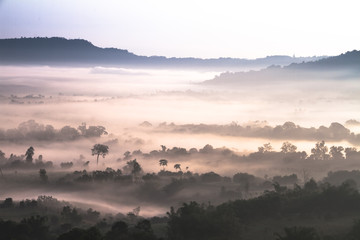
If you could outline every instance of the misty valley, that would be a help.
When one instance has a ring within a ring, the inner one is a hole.
[[[359,51],[353,51],[332,57],[301,57],[275,56],[252,60],[240,59],[207,59],[151,57],[138,56],[125,50],[99,48],[84,40],[68,40],[60,38],[22,38],[16,40],[0,39],[0,239],[42,239],[46,240],[87,239],[105,240],[120,239],[167,239],[171,240],[212,239],[262,239],[291,240],[336,239],[347,240],[360,238],[360,149],[360,116]]]

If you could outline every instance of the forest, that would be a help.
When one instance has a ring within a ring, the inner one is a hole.
[[[77,161],[62,162],[58,165],[50,161],[44,161],[41,154],[35,159],[35,149],[32,145],[26,149],[25,154],[16,155],[0,152],[0,184],[2,191],[0,227],[4,237],[18,239],[280,239],[358,239],[360,230],[359,215],[360,211],[358,187],[360,183],[360,170],[345,170],[329,171],[323,178],[312,176],[306,169],[286,175],[258,176],[241,170],[232,176],[218,174],[215,170],[203,173],[191,171],[191,165],[183,165],[181,158],[205,158],[216,155],[253,164],[265,161],[278,161],[284,164],[305,163],[309,166],[318,167],[336,162],[357,162],[360,154],[355,147],[329,146],[323,141],[317,142],[308,155],[305,151],[297,151],[297,146],[287,141],[282,144],[280,151],[275,151],[269,142],[259,147],[258,151],[245,155],[240,155],[227,148],[215,148],[208,144],[199,149],[193,148],[189,149],[178,147],[168,148],[162,144],[160,149],[147,152],[139,150],[124,152],[123,156],[117,159],[119,168],[115,169],[111,167],[98,166],[98,162],[103,160],[111,150],[107,144],[95,144],[88,149],[94,157],[92,164],[80,157]],[[89,136],[96,138],[107,133],[104,127],[87,126],[83,123],[78,129],[65,127],[55,133],[59,134],[64,133],[66,128],[77,138]],[[142,165],[146,160],[158,165],[159,172],[145,172]],[[18,192],[29,192],[33,194],[45,192],[49,194],[22,199]],[[78,199],[59,200],[55,197],[68,192]],[[103,207],[100,203],[109,205],[120,204],[116,210]],[[159,212],[142,212],[149,206]],[[91,198],[94,202],[85,202]]]

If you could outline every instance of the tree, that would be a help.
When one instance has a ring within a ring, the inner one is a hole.
[[[61,234],[58,238],[58,240],[72,240],[77,239],[95,240],[99,240],[103,239],[100,230],[96,227],[91,227],[91,228],[84,230],[86,229],[74,228],[72,229],[68,232]]]
[[[165,170],[165,166],[167,166],[168,160],[164,159],[160,159],[162,160],[159,160],[159,165],[162,166],[163,166],[163,172]]]
[[[133,161],[132,172],[132,174],[136,175],[142,171],[142,169],[140,165],[136,160],[135,158]]]
[[[168,226],[167,231],[168,239],[204,240],[233,239],[242,239],[240,234],[243,227],[239,225],[239,221],[235,216],[234,211],[227,211],[223,208],[216,208],[210,205],[200,204],[196,202],[192,202],[188,203],[183,203],[182,207],[176,210],[172,207],[167,214],[169,219],[167,225]]]
[[[26,162],[31,163],[32,163],[33,159],[34,151],[34,149],[31,145],[27,150],[25,154],[26,158]]]
[[[318,240],[320,239],[319,236],[314,228],[308,227],[293,227],[289,228],[285,228],[284,230],[285,234],[284,236],[279,235],[281,234],[276,233],[275,236],[277,236],[276,240]]]
[[[318,190],[318,185],[314,179],[312,177],[309,181],[304,184],[304,190],[308,191],[313,192]]]
[[[328,149],[327,145],[326,147],[324,141],[320,141],[322,142],[317,142],[315,148],[311,149],[311,153],[310,158],[314,160],[327,160],[329,157],[328,153],[327,155]]]
[[[286,153],[292,153],[296,152],[297,148],[297,147],[289,142],[285,142],[282,144],[281,151],[281,152]]]
[[[222,179],[220,175],[214,172],[209,172],[207,173],[202,174],[201,173],[200,178],[202,182],[220,182]]]
[[[357,154],[358,153],[356,148],[352,147],[347,147],[349,148],[345,148],[346,159],[351,159],[351,158],[356,156]]]
[[[59,135],[61,139],[66,140],[73,140],[78,139],[80,135],[77,129],[73,128],[69,126],[65,126],[61,129],[60,130]]]
[[[45,169],[40,169],[39,172],[40,179],[44,182],[47,182],[48,181],[48,177]]]
[[[14,206],[13,199],[11,198],[6,198],[3,203],[2,206],[2,207],[6,208],[10,208]]]
[[[70,206],[64,206],[60,214],[61,214],[62,217],[64,221],[69,223],[78,224],[81,222],[82,218],[82,217],[74,207],[72,210]]]
[[[140,172],[141,174],[142,169],[140,165],[135,158],[134,160],[128,161],[123,169],[124,169],[124,172],[131,173],[132,177],[133,175],[133,180],[134,182],[138,181],[139,177]]]
[[[262,145],[264,146],[258,147],[258,152],[262,153],[269,152],[273,149],[270,143],[267,143],[265,144]]]
[[[181,171],[181,164],[175,164],[174,167],[175,169]]]
[[[89,126],[87,129],[86,123],[82,123],[82,125],[78,127],[78,129],[83,137],[100,137],[102,135],[107,135],[108,133],[105,128],[106,127],[100,126]]]
[[[160,151],[165,152],[167,148],[165,145],[161,145],[161,149],[163,149]]]
[[[139,216],[140,210],[141,209],[139,205],[138,207],[134,208],[132,212],[137,218]]]
[[[0,160],[4,160],[5,158],[5,153],[0,150]]]
[[[112,225],[111,230],[106,233],[105,240],[122,239],[126,239],[126,238],[128,234],[128,224],[123,221],[117,221]]]
[[[344,153],[343,155],[344,148],[341,146],[334,146],[330,147],[330,158],[334,160],[343,160],[344,158]]]
[[[130,151],[126,151],[123,155],[124,155],[124,160],[128,160],[131,159],[132,155],[131,157],[131,152]]]
[[[157,239],[152,229],[151,224],[149,220],[144,219],[144,220],[139,221],[135,226],[131,234],[133,239],[140,240],[155,240]]]
[[[92,152],[92,156],[97,155],[97,166],[98,164],[98,160],[100,155],[104,158],[109,151],[109,147],[107,145],[99,144],[95,144],[91,150]]]

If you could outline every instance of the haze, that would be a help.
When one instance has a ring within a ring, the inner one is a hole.
[[[81,38],[86,39],[101,47],[114,47],[128,50],[139,55],[161,55],[169,57],[201,57],[205,58],[216,57],[256,58],[271,55],[287,55],[308,56],[337,55],[349,50],[357,49],[360,35],[353,24],[360,22],[360,17],[357,13],[358,2],[351,0],[341,1],[322,1],[299,0],[290,2],[285,0],[276,1],[256,0],[236,1],[228,0],[224,2],[212,1],[165,1],[161,0],[151,1],[119,1],[113,0],[104,2],[94,1],[55,1],[33,0],[29,1],[13,0],[1,0],[0,5],[0,38],[29,37],[48,37],[57,36],[69,38]]]
[[[144,1],[88,1],[0,0],[0,238],[59,240],[85,238],[108,240],[119,239],[229,239],[304,239],[299,234],[305,233],[316,239],[359,239],[360,173],[359,169],[360,151],[360,53],[359,49],[360,35],[355,26],[360,20],[357,1],[341,1],[229,1]]]

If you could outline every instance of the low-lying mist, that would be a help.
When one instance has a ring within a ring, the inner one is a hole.
[[[282,80],[261,84],[257,81],[250,81],[231,87],[207,86],[200,82],[214,78],[219,72],[124,69],[96,67],[92,68],[21,67],[1,66],[0,70],[0,149],[6,159],[24,161],[24,154],[31,145],[35,149],[34,166],[29,168],[15,167],[10,162],[4,165],[3,173],[7,180],[2,182],[3,190],[0,197],[12,196],[16,199],[32,198],[44,194],[110,212],[114,211],[125,213],[138,206],[142,206],[142,213],[148,216],[164,213],[168,207],[189,200],[206,201],[210,199],[220,202],[228,199],[219,196],[222,185],[235,192],[232,197],[245,189],[237,190],[238,186],[228,182],[228,178],[239,172],[253,174],[258,178],[272,177],[277,175],[296,174],[322,179],[330,171],[349,170],[357,167],[357,157],[346,157],[345,150],[359,146],[359,86],[355,80],[314,79],[295,82]],[[104,171],[108,168],[124,170],[128,163],[135,159],[140,163],[143,175],[155,173],[148,178],[156,178],[162,169],[158,161],[165,158],[168,162],[166,180],[157,180],[134,185],[132,180],[117,176],[121,181],[85,184],[74,180],[98,170]],[[315,144],[324,140],[329,148],[342,146],[343,158],[314,159],[310,157]],[[96,164],[96,156],[92,156],[91,149],[96,144],[109,145],[109,153]],[[35,165],[36,160],[40,161],[40,154],[42,162],[51,162],[53,166],[46,165],[49,181],[47,185],[39,182],[39,168],[45,165]],[[225,178],[210,186],[201,176],[211,171]],[[290,142],[297,146],[296,155],[285,155],[280,151],[284,142]],[[190,177],[181,178],[174,166],[180,163],[183,173],[190,172],[202,184],[194,185]],[[255,184],[253,195],[267,188]],[[271,143],[271,149],[261,151],[267,143]],[[88,132],[81,130],[84,125]]]

